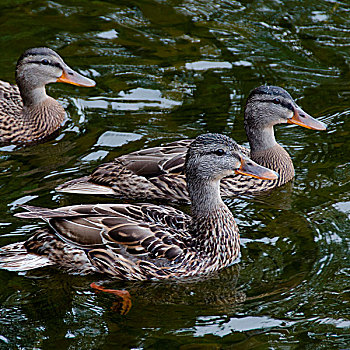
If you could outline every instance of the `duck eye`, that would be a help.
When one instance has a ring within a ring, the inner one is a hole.
[[[275,104],[281,104],[281,100],[279,98],[275,98],[271,101]]]
[[[41,62],[41,64],[46,65],[50,64],[48,63],[50,62],[46,59],[42,59]]]
[[[223,149],[219,149],[213,152],[215,153],[215,154],[219,156],[222,156],[226,154],[226,153]]]

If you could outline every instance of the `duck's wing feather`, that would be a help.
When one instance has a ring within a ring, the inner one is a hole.
[[[4,142],[10,140],[12,136],[13,131],[12,129],[13,125],[20,126],[22,125],[22,121],[16,116],[20,116],[22,114],[23,104],[18,87],[16,85],[12,85],[6,82],[0,80],[0,142]]]
[[[83,194],[90,194],[94,195],[98,194],[129,198],[148,199],[163,199],[171,201],[189,202],[189,200],[184,172],[184,165],[187,150],[192,140],[188,139],[174,142],[162,147],[155,147],[134,152],[117,158],[112,162],[106,163],[98,167],[91,175],[69,181],[57,187],[56,190],[60,192]],[[249,149],[240,146],[241,153],[249,155]]]
[[[143,176],[147,178],[158,176],[164,174],[174,174],[183,173],[183,168],[187,150],[193,139],[182,140],[176,141],[161,147],[155,147],[130,153],[117,158],[123,165],[127,169],[136,175]]]
[[[56,234],[65,242],[79,248],[86,249],[95,249],[110,250],[130,258],[139,258],[148,259],[165,258],[170,261],[180,254],[190,238],[186,228],[190,219],[187,215],[173,208],[148,204],[137,205],[111,204],[101,204],[99,205],[80,205],[51,209],[28,206],[23,207],[29,211],[15,215],[24,218],[40,218],[48,222]]]
[[[162,147],[156,147],[135,152],[117,158],[112,162],[106,163],[100,166],[89,176],[75,179],[57,187],[56,190],[60,192],[76,193],[81,194],[98,194],[132,198],[163,199],[169,199],[172,201],[188,201],[185,177],[183,173],[185,158],[188,147],[192,140],[181,140]]]
[[[19,114],[23,107],[23,104],[18,87],[7,82],[3,81],[0,80],[0,101],[1,107],[0,114],[6,115],[10,115],[14,113],[13,111],[17,111]]]

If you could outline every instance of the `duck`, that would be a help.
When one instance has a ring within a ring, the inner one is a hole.
[[[45,86],[50,83],[60,82],[85,87],[93,87],[96,85],[93,80],[83,76],[69,67],[55,51],[46,47],[29,48],[19,57],[16,67],[16,86],[0,80],[0,145],[15,144],[26,144],[41,141],[47,138],[59,129],[65,118],[65,111],[59,102],[46,94]]]
[[[69,181],[56,187],[57,192],[110,196],[141,200],[163,200],[173,202],[189,202],[189,198],[184,171],[185,155],[192,140],[186,139],[173,142],[164,146],[149,148],[123,155],[110,162],[100,165],[90,175]],[[242,153],[249,157],[255,162],[276,172],[279,176],[275,181],[265,181],[255,178],[236,175],[224,178],[221,182],[221,196],[230,197],[245,194],[254,194],[282,186],[293,179],[295,172],[292,160],[287,151],[276,141],[274,133],[274,126],[278,124],[294,124],[316,130],[325,130],[327,126],[322,122],[312,117],[301,109],[286,90],[277,86],[262,85],[252,90],[247,99],[244,114],[244,125],[250,148],[239,146]]]
[[[223,177],[237,173],[272,181],[276,180],[278,176],[275,172],[257,164],[241,153],[238,144],[226,135],[208,133],[199,136],[189,145],[185,161],[185,169],[188,191],[191,201],[191,215],[169,206],[146,203],[140,204],[87,204],[67,206],[55,209],[42,208],[27,205],[23,207],[28,211],[16,214],[17,217],[31,219],[43,219],[49,227],[37,230],[26,242],[8,244],[0,249],[0,268],[12,271],[25,271],[47,266],[58,267],[70,273],[86,275],[93,273],[99,273],[115,279],[132,281],[159,280],[194,277],[217,271],[233,263],[238,257],[240,250],[240,240],[237,226],[233,214],[223,201],[220,194],[220,182]]]

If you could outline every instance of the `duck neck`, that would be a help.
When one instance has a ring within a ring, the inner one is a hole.
[[[38,136],[43,137],[50,135],[53,132],[61,125],[65,117],[65,112],[63,107],[57,101],[46,94],[45,86],[37,83],[29,82],[23,78],[23,77],[20,73],[16,76],[16,80],[23,103],[21,119],[26,125],[26,132],[29,134],[30,138],[34,138]]]
[[[220,195],[220,180],[211,181],[210,179],[200,179],[198,182],[198,177],[193,181],[187,181],[188,190],[192,205],[191,207],[193,218],[199,218],[205,216],[218,210],[224,206],[226,206],[223,202]]]
[[[226,266],[236,259],[239,252],[239,238],[238,229],[232,213],[222,200],[220,196],[220,180],[215,181],[191,182],[188,185],[188,189],[191,200],[192,218],[190,230],[193,238],[193,248],[195,252],[208,256],[209,260],[221,260],[226,262]]]
[[[245,128],[247,136],[250,146],[251,153],[254,153],[256,151],[261,151],[269,149],[277,145],[278,145],[275,138],[273,126],[269,126],[264,128],[260,127],[253,127],[245,124]]]
[[[35,84],[31,81],[27,81],[23,78],[21,74],[16,75],[16,82],[18,86],[23,103],[24,106],[29,108],[40,104],[44,102],[48,97],[46,93],[45,85],[40,84],[36,83]]]
[[[291,180],[294,176],[294,168],[293,163],[287,151],[280,145],[276,141],[273,126],[263,128],[259,127],[250,127],[246,125],[245,127],[247,136],[250,146],[250,158],[257,163],[270,169],[273,170],[279,174],[278,184],[281,185]]]

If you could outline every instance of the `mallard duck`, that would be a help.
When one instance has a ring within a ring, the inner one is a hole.
[[[191,205],[192,217],[172,207],[149,204],[105,204],[68,206],[55,209],[50,209],[24,206],[29,212],[20,213],[15,215],[22,218],[41,218],[49,224],[50,229],[41,229],[25,242],[11,244],[0,249],[0,268],[15,271],[22,271],[50,265],[57,266],[74,273],[86,274],[98,272],[118,279],[135,280],[163,279],[188,277],[216,271],[234,262],[240,252],[240,247],[238,230],[232,213],[221,199],[219,187],[221,178],[236,173],[248,175],[274,181],[278,175],[274,172],[256,164],[240,152],[237,144],[229,137],[218,134],[206,134],[198,137],[189,146],[185,163],[186,176]]]
[[[33,142],[45,139],[59,128],[65,117],[65,110],[56,100],[46,94],[45,85],[51,83],[58,82],[62,82],[80,86],[89,87],[95,86],[95,82],[92,80],[83,76],[70,68],[56,52],[48,48],[43,47],[39,48],[33,48],[26,50],[18,60],[16,68],[16,81],[17,85],[12,85],[4,81],[0,81],[0,144],[16,144]]]
[[[181,140],[169,144],[165,146],[146,149],[118,157],[112,162],[100,165],[91,175],[69,181],[55,189],[60,192],[87,194],[98,194],[136,199],[161,199],[169,201],[188,201],[189,197],[187,192],[184,171],[185,154],[192,140]],[[251,91],[247,100],[244,116],[244,123],[250,149],[240,146],[240,151],[248,156],[257,163],[275,171],[280,176],[274,181],[264,181],[254,178],[243,178],[240,174],[225,178],[221,182],[221,196],[227,196],[254,193],[268,190],[286,183],[294,177],[294,168],[292,160],[286,150],[276,142],[274,134],[274,125],[285,123],[295,124],[317,130],[326,130],[326,125],[320,121],[316,120],[302,110],[284,89],[274,86],[261,86]]]

